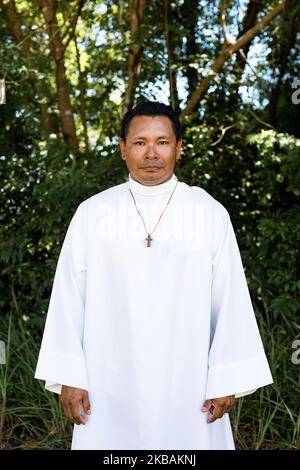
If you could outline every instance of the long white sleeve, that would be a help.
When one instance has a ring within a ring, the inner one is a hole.
[[[88,382],[84,354],[82,347],[85,301],[86,269],[86,212],[84,202],[78,208],[69,226],[59,258],[53,285],[47,317],[40,353],[36,370],[35,377],[46,381],[46,388],[53,392],[60,393],[62,384],[88,390]]]
[[[243,268],[239,250],[233,228],[227,211],[220,205],[217,211],[216,221],[214,227],[214,235],[218,240],[213,260],[212,303],[211,330],[211,341],[208,365],[208,376],[206,394],[207,399],[232,395],[241,396],[251,393],[262,386],[272,383],[272,378],[263,347],[256,321]]]

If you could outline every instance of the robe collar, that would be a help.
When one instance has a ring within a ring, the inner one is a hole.
[[[177,178],[174,173],[173,173],[172,177],[167,181],[163,183],[157,185],[151,186],[147,186],[140,183],[134,180],[129,173],[128,180],[128,185],[134,194],[137,193],[142,195],[149,196],[163,194],[167,193],[174,189],[175,186],[177,181]]]

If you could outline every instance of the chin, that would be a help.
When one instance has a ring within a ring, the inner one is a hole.
[[[140,179],[144,181],[144,185],[148,183],[152,185],[160,184],[170,179],[172,174],[164,174],[154,173],[156,174],[152,174],[148,175],[148,179],[146,176]]]

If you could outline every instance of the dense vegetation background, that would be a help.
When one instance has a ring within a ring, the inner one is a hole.
[[[274,378],[274,385],[261,389],[251,396],[239,399],[232,414],[232,423],[238,449],[300,449],[300,419],[299,415],[300,355],[296,349],[300,333],[299,308],[299,257],[300,217],[298,202],[300,190],[300,6],[299,1],[257,0],[155,0],[106,0],[0,0],[0,79],[5,79],[6,103],[0,105],[0,166],[1,176],[0,209],[1,230],[0,237],[0,339],[6,343],[6,364],[0,365],[0,448],[69,448],[71,425],[63,417],[58,398],[45,390],[33,377],[58,254],[69,222],[79,202],[93,194],[125,181],[128,174],[118,150],[119,125],[123,112],[142,99],[153,99],[171,103],[181,115],[184,131],[184,153],[176,168],[177,177],[189,184],[203,187],[229,209],[240,246],[257,318]]]

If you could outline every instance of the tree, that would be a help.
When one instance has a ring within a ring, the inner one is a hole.
[[[38,344],[46,312],[57,259],[70,218],[81,201],[102,190],[125,181],[128,174],[117,150],[121,115],[140,100],[157,98],[170,103],[181,114],[184,131],[184,152],[176,167],[177,177],[189,184],[203,187],[229,210],[241,249],[253,301],[272,366],[277,388],[240,403],[234,422],[234,430],[239,448],[297,448],[299,444],[296,373],[289,356],[289,345],[299,332],[297,324],[299,285],[298,249],[299,227],[299,105],[292,103],[292,82],[300,77],[299,24],[300,6],[298,1],[224,0],[160,0],[153,2],[138,0],[70,0],[0,0],[0,78],[5,79],[7,94],[6,104],[0,106],[0,172],[1,176],[0,289],[0,340],[8,329],[15,332],[12,340],[16,370],[7,369],[13,379],[6,390],[2,401],[2,446],[46,446],[60,447],[66,428],[54,402],[45,403],[45,395],[38,391],[32,381],[34,357],[32,345]],[[41,405],[39,409],[57,411],[55,423],[49,414],[31,416],[33,396]],[[46,425],[49,438],[41,431]]]

